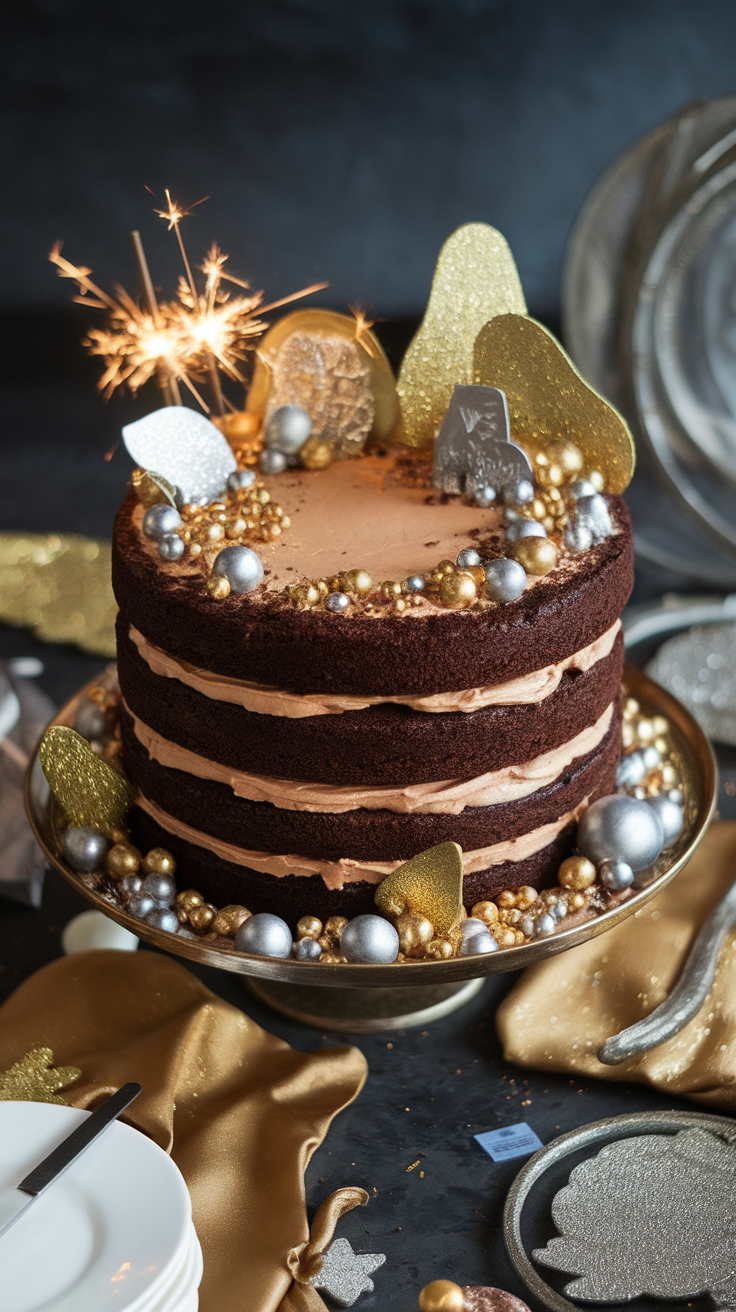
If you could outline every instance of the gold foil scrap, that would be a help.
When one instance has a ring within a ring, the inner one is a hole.
[[[176,490],[173,484],[162,476],[152,471],[141,469],[134,469],[131,478],[131,484],[138,500],[146,509],[158,504],[165,504],[176,505]]]
[[[484,223],[470,223],[456,230],[447,240],[440,251],[424,318],[405,355],[400,371],[397,387],[403,423],[402,441],[413,447],[430,446],[436,439],[456,384],[469,384],[475,381],[473,356],[476,337],[485,323],[495,316],[511,312],[523,316],[526,312],[525,299],[512,254],[502,234]]]
[[[109,543],[76,535],[8,533],[0,533],[0,622],[32,627],[37,637],[48,642],[73,643],[88,651],[108,657],[115,656],[114,624],[117,609],[111,586],[111,549]]]
[[[605,492],[621,494],[629,484],[635,468],[635,448],[628,426],[616,410],[583,380],[561,346],[549,331],[533,319],[512,312],[495,317],[479,331],[475,344],[472,382],[499,388],[506,392],[513,440],[523,446],[525,436],[542,446],[570,439],[583,454],[586,472],[597,470],[603,475]]]
[[[41,740],[39,755],[42,767],[52,792],[70,824],[77,826],[90,826],[105,832],[121,827],[133,797],[133,788],[125,776],[95,754],[87,740],[71,728],[56,725],[48,729]]]
[[[68,1105],[66,1099],[58,1094],[60,1090],[70,1085],[80,1078],[82,1071],[74,1066],[56,1067],[52,1064],[54,1059],[52,1048],[41,1047],[28,1052],[8,1069],[0,1073],[0,1100],[41,1102]]]
[[[463,871],[461,846],[454,842],[445,842],[422,852],[399,867],[383,880],[376,891],[375,904],[385,914],[395,916],[405,911],[424,916],[431,921],[437,936],[447,934],[464,916],[462,893]]]

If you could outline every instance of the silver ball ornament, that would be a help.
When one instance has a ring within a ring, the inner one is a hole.
[[[152,540],[157,541],[165,536],[173,533],[182,523],[181,517],[177,509],[169,504],[158,504],[151,507],[145,512],[142,525],[145,536]]]
[[[485,567],[486,589],[488,596],[499,603],[507,603],[517,600],[524,592],[527,582],[527,575],[522,565],[518,562],[511,559],[502,558],[488,563]]]
[[[181,537],[176,534],[168,534],[159,539],[158,544],[158,551],[161,558],[168,562],[175,562],[183,557],[185,550],[185,544]]]
[[[351,963],[390,964],[396,961],[399,950],[399,934],[391,923],[379,916],[371,914],[362,914],[350,920],[343,930],[340,937],[340,950]]]
[[[179,921],[176,912],[166,907],[154,907],[144,918],[144,923],[149,926],[156,929],[171,933],[177,933],[179,929]]]
[[[423,592],[425,588],[425,580],[421,575],[415,574],[410,576],[405,580],[405,584],[408,591],[415,594]]]
[[[534,487],[531,481],[527,479],[521,479],[515,484],[510,485],[504,489],[504,500],[513,505],[524,505],[530,503],[534,498],[535,492]]]
[[[538,938],[550,936],[555,931],[556,925],[556,920],[550,913],[544,913],[535,919],[534,932],[534,937]]]
[[[463,941],[468,940],[478,934],[488,932],[488,927],[485,922],[476,917],[469,917],[460,923],[459,930]]]
[[[248,547],[233,545],[225,548],[218,553],[213,566],[213,574],[226,578],[230,584],[232,593],[248,593],[258,586],[264,577],[263,565],[258,555]]]
[[[467,548],[460,551],[456,560],[457,566],[462,569],[478,566],[482,563],[480,555],[476,549],[472,548]]]
[[[292,943],[291,931],[284,920],[272,913],[258,913],[245,920],[235,935],[234,944],[236,951],[263,956],[279,958],[287,958],[291,955]]]
[[[227,481],[227,486],[231,491],[235,491],[252,487],[256,480],[255,472],[251,469],[238,469],[229,475]]]
[[[485,926],[482,932],[472,934],[462,940],[458,950],[458,956],[465,957],[491,953],[499,950],[499,945]]]
[[[643,780],[647,769],[642,752],[634,751],[622,757],[617,768],[616,779],[616,787],[635,787]]]
[[[322,954],[322,949],[316,939],[304,937],[295,944],[294,951],[294,955],[297,960],[304,961],[319,961]]]
[[[669,848],[681,834],[684,824],[683,807],[664,793],[647,799],[646,803],[659,819],[663,833],[663,849]]]
[[[487,507],[491,505],[495,502],[497,494],[495,489],[489,485],[480,485],[470,488],[469,490],[479,506],[483,507]]]
[[[621,891],[631,886],[634,881],[634,873],[630,865],[624,861],[610,860],[604,860],[599,863],[597,868],[600,881],[607,890],[611,892]]]
[[[575,521],[587,526],[594,542],[600,542],[612,534],[613,526],[607,504],[604,497],[597,492],[592,495],[584,496],[577,499],[575,511]]]
[[[138,919],[144,920],[147,915],[155,909],[155,904],[152,898],[141,893],[133,897],[129,900],[127,909],[131,915]]]
[[[520,518],[512,521],[508,526],[506,530],[506,539],[509,541],[515,541],[527,537],[538,537],[545,538],[547,535],[543,525],[537,521],[524,518]]]
[[[277,449],[287,455],[296,455],[312,433],[312,421],[307,412],[297,405],[283,405],[273,412],[266,426],[264,438],[267,447]]]
[[[80,703],[75,716],[74,727],[79,734],[88,740],[100,739],[106,736],[109,727],[106,714],[99,705],[88,698]]]
[[[126,900],[137,896],[140,894],[143,880],[139,874],[125,876],[122,880],[117,882],[117,888],[120,893]]]
[[[168,875],[152,873],[142,879],[141,894],[152,898],[155,903],[164,907],[171,906],[177,897],[177,887],[175,881]]]
[[[563,544],[574,555],[580,554],[590,549],[593,543],[593,535],[587,523],[573,515],[566,526],[563,535]]]
[[[591,804],[581,818],[578,826],[577,843],[579,851],[596,864],[604,860],[624,861],[636,872],[647,868],[655,861],[662,849],[663,841],[662,825],[655,811],[644,801],[620,793],[600,799]]]
[[[100,869],[109,845],[107,840],[101,832],[91,827],[73,826],[65,831],[62,841],[62,851],[69,865],[75,870],[81,873],[87,873]]]
[[[340,592],[336,592],[328,595],[325,601],[325,606],[327,610],[333,613],[338,614],[342,613],[348,609],[350,602],[350,598],[344,593]]]
[[[287,467],[288,462],[287,457],[281,450],[271,447],[262,451],[259,460],[259,465],[261,472],[267,475],[275,475],[283,472]]]
[[[592,496],[596,494],[596,489],[592,483],[585,479],[577,479],[568,487],[568,494],[572,501],[577,501],[584,497]]]

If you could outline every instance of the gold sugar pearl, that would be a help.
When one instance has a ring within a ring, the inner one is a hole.
[[[516,905],[522,910],[526,910],[538,900],[538,893],[536,889],[530,886],[522,886],[516,890]]]
[[[390,599],[400,596],[401,592],[401,583],[389,580],[383,582],[381,585],[381,593],[385,598]]]
[[[504,890],[497,895],[497,903],[500,909],[511,909],[517,905],[517,900],[516,893],[511,890]]]
[[[527,572],[534,575],[541,576],[548,574],[557,565],[559,554],[558,548],[550,539],[538,537],[526,537],[515,541],[509,545],[509,554],[522,565]]]
[[[296,928],[296,935],[297,939],[307,938],[318,939],[323,931],[323,924],[317,917],[310,915],[304,915],[298,922]]]
[[[223,576],[215,575],[211,575],[207,580],[207,586],[210,593],[214,598],[219,600],[227,598],[230,595],[231,587],[229,580]]]
[[[587,900],[583,891],[577,891],[572,893],[568,900],[568,908],[573,911],[582,909],[585,907]]]
[[[190,926],[198,933],[202,933],[210,929],[217,915],[217,909],[210,904],[202,903],[191,908],[188,913],[188,918]]]
[[[664,786],[670,788],[677,782],[677,773],[674,767],[669,764],[664,764],[661,770],[662,782]]]
[[[664,716],[654,716],[652,719],[653,730],[656,735],[666,735],[669,731],[670,727],[669,722]]]
[[[511,928],[502,928],[494,932],[494,936],[500,948],[515,946],[517,942],[516,931]]]
[[[536,497],[531,504],[531,517],[538,521],[542,520],[546,513],[546,504],[540,497]]]
[[[287,515],[283,515],[281,520],[281,524],[283,529],[288,529],[291,525],[291,518]]]
[[[654,737],[654,727],[652,721],[647,718],[640,718],[636,723],[636,731],[639,741],[647,742]]]
[[[446,575],[456,574],[457,569],[456,563],[448,559],[443,559],[436,568],[441,574]]]
[[[622,729],[622,743],[624,748],[627,749],[633,746],[636,741],[636,736],[634,728],[632,724],[628,722],[624,722]]]
[[[504,911],[501,914],[501,918],[504,924],[514,926],[518,925],[522,914],[518,907],[514,907]]]
[[[407,601],[403,598],[400,597],[394,600],[393,607],[393,611],[400,614],[404,612],[407,608]]]
[[[178,893],[176,900],[177,907],[188,913],[188,911],[197,906],[203,905],[204,901],[203,895],[195,889],[187,889]]]
[[[348,923],[347,918],[340,916],[334,916],[329,918],[325,924],[325,934],[334,940],[338,940],[343,930]]]
[[[604,489],[604,478],[601,472],[593,469],[587,476],[587,479],[593,486],[597,492],[602,492]]]
[[[399,937],[400,950],[408,957],[420,957],[424,955],[427,947],[434,937],[434,928],[430,920],[424,916],[408,912],[404,912],[396,918],[395,924]]]
[[[128,833],[124,830],[117,828],[113,828],[108,831],[108,836],[112,844],[126,843],[130,841]]]
[[[234,937],[240,927],[252,914],[244,906],[233,904],[225,907],[218,911],[212,922],[211,927],[215,934],[225,937]]]
[[[126,841],[114,844],[107,852],[105,863],[108,874],[115,879],[121,879],[129,875],[137,874],[141,863],[141,853],[134,845]]]
[[[205,538],[210,543],[216,543],[222,541],[225,535],[223,526],[219,523],[210,523],[205,530]]]
[[[373,589],[373,581],[369,573],[365,570],[361,568],[349,570],[345,576],[349,589],[360,595],[367,595]]]
[[[173,877],[176,870],[176,861],[172,854],[164,848],[158,847],[150,850],[142,860],[142,869],[147,874],[159,874]]]
[[[327,468],[332,462],[333,452],[331,444],[312,436],[305,442],[300,451],[299,456],[302,465],[309,470],[319,470]]]
[[[498,920],[499,916],[498,908],[495,902],[489,900],[485,900],[475,904],[472,908],[471,913],[471,917],[482,920],[488,925]]]
[[[264,487],[260,487],[257,492],[255,499],[263,506],[268,505],[271,501],[271,493]]]
[[[472,605],[477,599],[477,587],[474,579],[466,573],[448,575],[443,578],[440,588],[440,603],[447,608],[462,608]]]
[[[555,458],[568,478],[573,478],[579,475],[582,470],[584,461],[579,449],[573,442],[565,442],[555,445],[554,452]]]
[[[480,565],[462,568],[461,575],[469,575],[474,581],[479,589],[483,588],[486,582],[486,578],[484,566]]]
[[[226,537],[234,539],[246,533],[247,529],[246,521],[242,518],[239,518],[230,522],[226,527]]]
[[[591,886],[596,881],[597,873],[595,865],[585,857],[580,855],[567,858],[560,866],[558,872],[558,882],[564,888],[576,891],[581,891]]]
[[[441,938],[437,938],[431,940],[426,947],[425,953],[427,957],[438,960],[445,960],[453,957],[453,946],[447,939]]]

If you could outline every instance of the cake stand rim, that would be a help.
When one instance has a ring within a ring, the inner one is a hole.
[[[709,740],[693,716],[675,697],[640,670],[626,662],[623,678],[630,694],[651,705],[650,715],[665,714],[675,729],[691,766],[685,783],[697,799],[697,810],[684,847],[680,841],[673,857],[648,885],[605,912],[552,936],[484,955],[384,965],[349,963],[323,964],[247,955],[198,939],[189,939],[148,926],[85,885],[60,856],[55,847],[48,806],[37,798],[37,783],[43,779],[38,753],[40,739],[32,754],[25,776],[25,805],[30,826],[49,864],[67,880],[92,906],[146,942],[160,950],[206,966],[273,981],[323,987],[393,987],[456,982],[516,971],[582,944],[623,922],[664,889],[689,861],[707,831],[716,806],[718,779],[716,759]],[[60,708],[50,724],[68,724],[78,702],[89,688],[99,683],[99,675],[84,686]]]

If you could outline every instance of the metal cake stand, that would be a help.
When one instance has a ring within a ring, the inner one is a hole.
[[[35,751],[26,775],[26,805],[31,827],[50,864],[97,909],[153,946],[182,958],[246,976],[251,990],[262,1000],[288,1016],[323,1029],[362,1032],[418,1026],[454,1011],[478,992],[487,976],[517,971],[584,942],[622,922],[663,889],[678,874],[697,848],[713,815],[717,789],[717,766],[707,737],[685,708],[671,695],[633,666],[626,666],[626,686],[648,715],[665,715],[670,722],[674,749],[683,783],[685,824],[678,841],[636,882],[641,883],[605,912],[585,919],[571,916],[553,936],[486,955],[385,965],[312,963],[247,955],[204,939],[196,941],[150,927],[109,902],[99,891],[88,888],[62,858],[53,823],[50,792]],[[55,717],[53,724],[73,725],[77,706],[87,689],[82,689]]]

